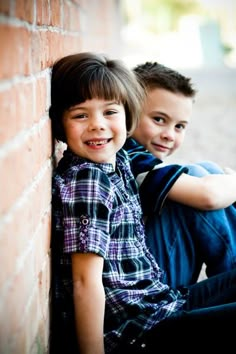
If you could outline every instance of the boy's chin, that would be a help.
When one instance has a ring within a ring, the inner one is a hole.
[[[151,153],[157,158],[161,160],[163,160],[168,157],[168,154],[157,152],[156,151]]]

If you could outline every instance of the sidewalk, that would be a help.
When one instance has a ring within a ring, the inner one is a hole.
[[[191,121],[187,131],[185,141],[181,149],[172,157],[168,161],[183,162],[183,161],[194,162],[200,160],[211,160],[223,166],[227,166],[236,169],[236,69],[222,68],[217,69],[205,68],[206,69],[193,71],[187,70],[179,70],[184,74],[192,78],[196,88],[198,91]]]

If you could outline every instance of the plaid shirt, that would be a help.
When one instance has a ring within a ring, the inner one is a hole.
[[[180,308],[186,301],[179,291],[174,291],[161,282],[162,273],[146,246],[139,197],[136,182],[130,170],[127,154],[124,150],[120,150],[117,155],[117,172],[115,172],[111,164],[97,164],[81,158],[68,151],[64,152],[64,156],[60,162],[53,180],[53,222],[54,228],[52,245],[54,250],[56,267],[53,274],[56,288],[57,309],[62,315],[61,319],[68,322],[73,321],[73,308],[71,262],[70,253],[75,252],[91,252],[104,257],[103,281],[106,298],[104,334],[106,352],[111,353],[118,343],[120,336],[137,337]]]
[[[125,144],[124,148],[128,153],[131,160],[132,171],[139,185],[139,191],[141,200],[142,208],[144,215],[147,215],[156,211],[160,213],[168,193],[173,185],[182,173],[187,173],[189,168],[176,164],[166,164],[154,156],[141,145],[132,138],[128,138]]]

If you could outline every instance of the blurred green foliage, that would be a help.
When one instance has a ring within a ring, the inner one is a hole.
[[[156,33],[175,30],[177,29],[179,19],[182,16],[190,14],[196,14],[201,12],[201,8],[198,1],[192,0],[136,0],[136,2],[129,0],[123,0],[124,18],[127,23],[134,19],[137,14],[137,7],[142,15],[143,25],[150,31]]]

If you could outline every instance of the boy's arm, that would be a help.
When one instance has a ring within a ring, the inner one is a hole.
[[[184,173],[178,178],[170,190],[168,194],[168,198],[174,201],[196,208],[203,210],[214,210],[218,209],[225,208],[232,204],[236,201],[236,172],[229,174],[214,174],[207,175],[203,177],[196,177],[188,175]]]
[[[72,257],[73,294],[74,300],[75,315],[76,329],[80,353],[81,354],[105,354],[104,346],[103,327],[104,322],[105,300],[105,296],[102,278],[103,265],[104,261],[102,257],[91,253],[86,254],[78,253],[74,253]]]

